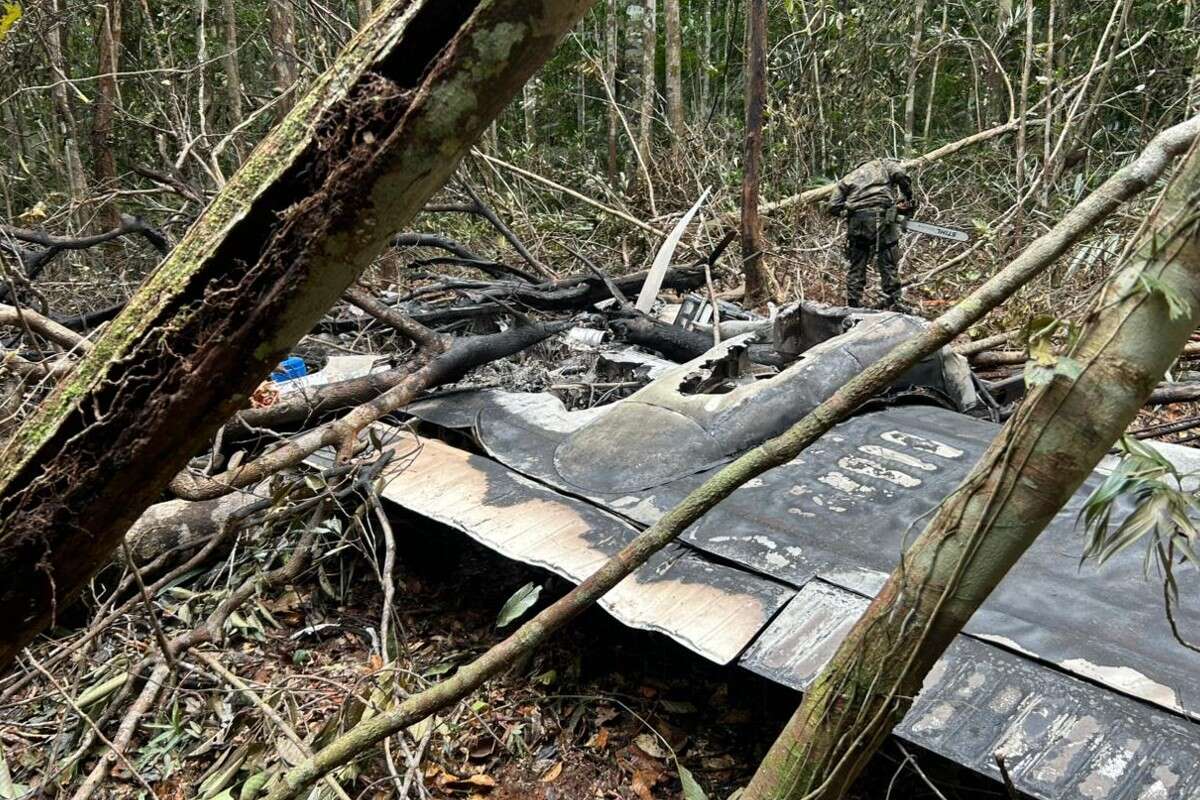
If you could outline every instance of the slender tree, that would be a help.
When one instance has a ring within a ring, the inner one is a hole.
[[[226,104],[229,126],[234,127],[243,120],[242,101],[242,88],[240,74],[238,50],[238,28],[236,0],[222,0],[222,12],[224,27],[224,45],[225,51],[222,58],[225,74]]]
[[[299,77],[295,25],[295,17],[290,0],[269,0],[268,5],[269,28],[268,33],[272,54],[272,65],[277,93],[282,94],[290,90]],[[283,109],[288,108],[296,99],[284,101]]]
[[[50,0],[51,26],[46,37],[46,47],[54,84],[51,90],[53,104],[59,120],[57,127],[61,130],[65,165],[71,197],[78,210],[81,204],[89,198],[89,186],[81,155],[79,141],[79,127],[70,101],[69,90],[70,73],[66,62],[64,43],[66,39],[67,18],[61,7],[62,0]],[[82,219],[81,211],[76,218]]]
[[[666,92],[667,97],[668,121],[677,144],[685,132],[686,120],[685,116],[682,80],[682,30],[680,8],[680,0],[664,0],[665,16]]]
[[[649,162],[651,155],[651,140],[653,129],[656,83],[657,21],[657,0],[645,0],[643,18],[644,22],[640,96],[641,102],[639,117],[639,145],[644,160]]]
[[[617,101],[618,96],[619,49],[620,28],[619,21],[620,13],[618,0],[607,0],[605,8],[605,26],[604,30],[605,54],[601,79],[605,82],[605,92],[608,96],[607,131],[607,177],[610,185],[616,187],[619,180],[618,142],[620,127],[620,112]]]
[[[32,636],[48,625],[106,561],[129,526],[287,352],[448,178],[462,157],[591,4],[589,0],[547,3],[524,0],[389,0],[250,157],[78,365],[0,452],[0,609],[9,621],[0,637],[0,666],[6,665]]]
[[[887,735],[906,713],[930,669],[999,582],[1076,491],[1131,422],[1200,322],[1200,151],[1193,147],[1127,264],[1111,279],[1088,317],[1081,336],[1036,385],[963,483],[946,499],[813,684],[743,795],[746,800],[835,800],[842,797]]]
[[[909,48],[904,109],[904,155],[907,159],[913,155],[917,75],[920,61],[920,51],[923,37],[926,0],[916,0],[913,9],[913,26]]]
[[[762,220],[759,211],[759,203],[763,149],[763,121],[766,91],[767,0],[747,0],[747,32],[748,46],[745,85],[745,135],[741,205],[741,243],[745,289],[744,302],[749,307],[759,306],[772,298],[771,279],[766,262]]]
[[[122,37],[122,0],[108,0],[96,6],[96,27],[97,49],[99,53],[97,91],[91,134],[92,168],[96,188],[103,194],[97,215],[101,228],[110,229],[120,224],[120,213],[118,205],[112,195],[118,187],[116,158],[114,152],[114,126],[118,96],[118,78]]]

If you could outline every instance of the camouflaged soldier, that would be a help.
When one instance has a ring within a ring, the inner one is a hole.
[[[885,302],[883,308],[894,309],[902,308],[902,287],[899,274],[899,249],[900,229],[896,214],[910,215],[916,207],[910,178],[898,162],[890,159],[876,159],[862,164],[839,181],[827,210],[832,216],[846,216],[848,237],[846,254],[849,264],[847,279],[847,305],[860,308],[867,275],[867,265],[872,255],[876,256]],[[897,189],[902,197],[898,201]]]

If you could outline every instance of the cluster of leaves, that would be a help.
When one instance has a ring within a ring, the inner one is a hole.
[[[1196,649],[1180,635],[1173,611],[1180,601],[1175,571],[1181,564],[1200,568],[1197,544],[1200,540],[1200,494],[1195,485],[1197,474],[1182,473],[1158,451],[1133,437],[1124,437],[1119,444],[1122,457],[1116,468],[1087,499],[1079,515],[1087,535],[1082,560],[1103,564],[1117,554],[1141,542],[1145,543],[1144,569],[1147,576],[1156,568],[1163,581],[1164,600],[1169,621],[1176,638],[1187,647]],[[1134,506],[1131,513],[1125,513],[1130,505]]]

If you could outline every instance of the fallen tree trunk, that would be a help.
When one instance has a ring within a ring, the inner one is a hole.
[[[326,772],[346,763],[381,740],[466,697],[521,656],[535,651],[555,632],[565,626],[737,488],[771,468],[789,461],[923,358],[947,344],[1055,262],[1072,245],[1123,202],[1150,186],[1175,158],[1187,150],[1200,132],[1199,116],[1160,133],[1137,159],[1121,169],[1043,236],[1029,245],[1015,260],[935,321],[921,335],[908,339],[855,377],[788,431],[747,452],[712,476],[574,589],[522,625],[514,633],[440,683],[404,699],[395,709],[378,714],[354,727],[290,770],[268,795],[267,800],[291,800]]]
[[[446,180],[470,146],[591,4],[589,0],[531,3],[524,0],[392,0],[381,6],[329,69],[244,164],[80,364],[0,451],[0,614],[11,621],[0,635],[0,668],[7,664],[108,559],[128,527],[277,363]]]
[[[1167,405],[1176,403],[1200,401],[1200,383],[1188,383],[1184,384],[1168,384],[1157,386],[1147,399],[1144,405],[1151,406]]]
[[[961,485],[945,500],[807,692],[803,702],[769,752],[743,796],[744,800],[840,800],[911,705],[930,669],[1001,580],[1077,490],[1126,429],[1200,321],[1200,150],[1193,149],[1127,266],[1110,281],[1094,307],[1078,342],[1050,368],[1050,377],[1035,388]]]

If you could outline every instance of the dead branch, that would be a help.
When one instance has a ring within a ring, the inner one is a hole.
[[[535,284],[539,282],[536,277],[518,268],[484,258],[463,245],[447,237],[436,234],[424,233],[401,233],[394,237],[392,243],[394,247],[421,247],[441,249],[451,254],[453,258],[437,258],[416,260],[409,266],[422,267],[443,264],[476,268],[496,278],[514,277],[526,283]],[[473,208],[469,206],[426,206],[425,211],[461,211],[465,213],[473,213]]]
[[[346,461],[355,449],[358,433],[376,421],[410,403],[426,390],[458,379],[477,366],[515,354],[568,327],[570,322],[562,322],[516,328],[502,333],[458,339],[448,350],[436,356],[378,396],[362,403],[337,420],[299,435],[253,461],[212,478],[186,471],[179,473],[170,486],[177,497],[193,500],[209,500],[254,483],[283,469],[295,466],[320,449],[332,446],[338,448],[339,461]]]
[[[345,299],[365,312],[386,323],[423,349],[438,352],[444,352],[449,349],[452,338],[435,332],[406,314],[383,303],[367,292],[357,287],[351,287],[342,295]]]
[[[140,235],[161,255],[166,255],[170,249],[170,243],[164,234],[141,218],[122,214],[120,224],[111,230],[90,236],[76,237],[57,236],[41,231],[0,224],[0,245],[20,258],[26,280],[36,278],[52,261],[65,252],[87,249],[129,235]],[[13,289],[4,283],[0,288],[0,300],[6,300]],[[29,248],[21,245],[35,245],[38,249]]]

